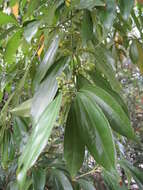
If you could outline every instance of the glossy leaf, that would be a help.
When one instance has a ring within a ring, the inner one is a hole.
[[[130,15],[130,13],[134,5],[134,0],[129,0],[123,1],[125,0],[119,0],[119,5],[122,16],[124,20],[128,20],[128,19]]]
[[[115,162],[116,156],[114,144],[111,130],[108,121],[104,115],[102,111],[93,99],[92,97],[88,97],[85,92],[81,92],[79,93],[78,93],[76,98],[74,101],[73,108],[76,114],[76,121],[78,122],[77,126],[79,127],[80,135],[80,136],[87,147],[89,151],[96,161],[108,170],[110,170],[115,167]]]
[[[100,72],[98,70],[94,70],[96,71],[93,71],[89,73],[95,85],[100,86],[98,87],[102,88],[110,94],[121,106],[125,113],[129,116],[129,112],[127,106],[124,101],[122,97],[115,91],[112,88],[110,84],[106,79],[106,78],[102,76]]]
[[[45,147],[47,143],[48,139],[50,135],[56,119],[58,115],[61,103],[61,94],[52,102],[51,102],[40,117],[39,119],[33,128],[31,135],[23,152],[19,160],[18,174],[17,178],[22,189],[25,180],[26,174],[28,170],[32,166],[33,166],[37,159],[40,154]]]
[[[2,25],[10,23],[17,25],[17,22],[15,18],[10,15],[7,15],[7,14],[0,11],[0,25]]]
[[[122,108],[118,103],[108,92],[104,90],[99,87],[95,86],[93,86],[84,87],[84,88],[80,90],[85,93],[91,97],[92,95],[92,98],[100,107],[101,108],[108,119],[109,122],[111,126],[115,131],[124,136],[125,136],[130,139],[134,139],[136,138],[132,127],[131,126],[130,121],[128,117],[125,113]]]
[[[101,23],[102,23],[106,30],[109,30],[113,23],[115,16],[116,12],[115,14],[116,7],[116,3],[115,0],[105,0],[104,2],[106,6],[99,10],[98,12],[100,19]]]
[[[78,180],[78,182],[79,183],[81,188],[84,190],[96,190],[94,186],[93,187],[92,183],[86,180],[82,179]]]
[[[40,22],[36,21],[34,21],[30,23],[24,28],[24,35],[25,39],[29,44],[36,33],[37,33],[39,25],[40,25]]]
[[[64,138],[64,156],[67,163],[67,165],[72,177],[74,177],[75,176],[82,165],[84,158],[85,146],[81,139],[82,138],[79,138],[80,131],[78,130],[79,128],[77,124],[75,113],[72,106],[71,107],[70,112],[69,112],[67,121],[66,126]]]
[[[36,81],[41,82],[41,81],[44,77],[50,67],[53,63],[54,62],[57,51],[59,44],[60,39],[58,35],[56,35],[53,40],[46,53],[45,54],[45,55],[36,73],[36,77],[35,75]]]
[[[56,94],[58,88],[58,84],[56,79],[60,74],[63,70],[68,59],[66,58],[68,57],[63,57],[53,64],[53,65],[49,71],[49,73],[47,73],[47,77],[45,79],[40,85],[33,98],[32,103],[31,114],[35,122],[39,117],[48,105],[53,99]],[[40,101],[40,105],[39,103]]]
[[[5,61],[10,64],[12,64],[16,59],[16,53],[19,46],[21,42],[22,36],[22,31],[20,30],[16,32],[9,40],[7,44],[4,56]]]
[[[11,110],[11,113],[18,116],[25,117],[30,117],[30,113],[32,101],[32,99],[30,99],[26,101],[21,104],[15,108]]]

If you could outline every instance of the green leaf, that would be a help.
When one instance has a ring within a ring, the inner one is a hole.
[[[120,93],[121,89],[121,85],[120,84],[115,77],[115,72],[112,67],[108,58],[108,56],[111,56],[106,54],[108,53],[107,51],[104,47],[98,46],[99,47],[95,49],[95,65],[98,70],[103,74],[104,74],[107,79],[108,79],[113,90],[117,92],[118,93]]]
[[[88,97],[85,92],[82,92],[78,93],[74,101],[73,106],[74,112],[76,113],[76,117],[77,125],[79,128],[80,133],[80,137],[83,141],[87,147],[89,151],[96,161],[108,170],[110,170],[115,167],[115,158],[116,156],[114,144],[111,130],[108,121],[104,115],[102,111],[90,95]]]
[[[119,6],[122,16],[124,20],[128,20],[128,19],[130,15],[130,13],[134,5],[134,0],[125,0],[127,1],[123,0],[119,0]]]
[[[59,170],[55,169],[52,171],[52,175],[55,177],[57,182],[61,188],[58,190],[73,190],[72,186],[70,182],[63,172]]]
[[[56,94],[58,88],[58,84],[56,78],[60,75],[64,68],[66,63],[67,63],[68,59],[67,57],[61,57],[60,59],[56,61],[50,69],[48,73],[47,72],[47,77],[45,79],[40,85],[37,90],[33,98],[32,103],[31,114],[35,122],[39,117],[44,110],[53,99]],[[39,103],[40,101],[40,105]]]
[[[54,62],[57,51],[59,45],[60,39],[58,35],[57,35],[53,38],[52,42],[47,51],[45,54],[45,55],[36,73],[36,77],[35,75],[36,81],[41,82],[41,81],[44,77],[48,70]]]
[[[1,163],[3,168],[5,169],[9,168],[8,167],[9,162],[13,160],[14,156],[14,150],[15,152],[14,147],[13,137],[9,130],[5,130],[3,138],[1,145]]]
[[[72,106],[71,107],[70,112],[69,112],[67,121],[66,126],[64,138],[64,156],[68,167],[72,177],[74,177],[75,176],[82,165],[84,158],[85,146],[81,139],[79,137],[80,130],[79,132],[78,129],[75,113]]]
[[[125,113],[121,106],[118,103],[108,92],[97,86],[87,86],[80,90],[83,92],[90,95],[100,107],[108,119],[109,122],[112,128],[113,129],[120,134],[127,137],[127,138],[135,140],[135,138],[136,138],[132,127],[131,126],[130,121],[128,117]]]
[[[82,179],[78,180],[78,182],[79,183],[81,188],[84,190],[96,190],[92,183],[86,180]]]
[[[44,170],[40,168],[35,168],[32,170],[32,174],[33,182],[34,190],[44,190],[44,189],[46,182],[46,174],[45,170]]]
[[[32,21],[34,22],[30,22],[24,29],[24,35],[25,39],[29,44],[36,33],[37,33],[39,25],[40,25],[40,22],[38,21]]]
[[[81,31],[81,35],[84,43],[88,41],[88,40],[92,40],[93,38],[93,26],[92,19],[90,13],[90,11],[86,10],[84,12],[82,24]]]
[[[9,5],[10,7],[14,6],[18,1],[19,3],[19,0],[10,0]]]
[[[121,159],[119,162],[121,166],[122,167],[123,167],[125,171],[128,170],[131,174],[131,175],[138,184],[142,190],[143,187],[143,171],[142,170],[137,168],[138,167],[133,166],[133,164],[132,164],[128,161],[124,159]]]
[[[103,173],[103,178],[106,185],[107,190],[127,190],[127,186],[126,188],[125,184],[121,185],[119,183],[121,180],[119,176],[113,173],[109,173],[109,172],[104,170]]]
[[[16,53],[19,46],[21,42],[22,36],[22,30],[20,30],[16,32],[9,40],[7,44],[6,49],[4,56],[5,61],[10,64],[12,64],[16,59]]]
[[[30,117],[30,113],[32,101],[32,99],[30,99],[26,101],[19,105],[15,108],[11,110],[11,113],[18,116],[25,117]]]
[[[29,1],[27,11],[24,16],[23,18],[24,20],[28,17],[32,15],[36,9],[37,9],[41,2],[41,0],[31,0],[33,1]],[[26,3],[25,2],[25,4],[26,4]]]
[[[40,154],[45,147],[47,143],[48,139],[50,135],[56,119],[58,115],[60,108],[62,96],[61,97],[61,93],[54,101],[49,104],[37,122],[33,127],[33,129],[26,146],[19,160],[18,169],[18,174],[17,178],[19,183],[21,187],[22,190],[23,188],[24,183],[26,176],[26,174],[28,170],[32,166],[33,166],[37,159]]]
[[[17,25],[18,24],[15,18],[9,15],[7,15],[7,14],[0,11],[0,25],[2,25],[10,23]]]
[[[90,75],[92,80],[93,80],[94,84],[98,86],[108,92],[121,106],[124,111],[128,116],[129,118],[129,112],[127,106],[122,98],[118,93],[113,90],[110,84],[106,79],[106,78],[102,76],[100,72],[97,70],[89,72]]]
[[[105,6],[105,4],[104,0],[87,0],[89,1],[85,0],[75,0],[77,1],[73,2],[73,6],[74,4],[76,8],[79,9],[89,9],[90,10],[97,6]]]
[[[137,47],[136,40],[133,40],[131,45],[130,46],[129,54],[131,59],[134,64],[137,64],[137,62],[139,58],[138,50]]]
[[[105,28],[106,30],[110,30],[111,27],[113,23],[115,17],[116,5],[116,1],[114,0],[105,0],[104,2],[106,6],[102,8],[99,9],[98,14],[101,22]]]
[[[136,40],[136,44],[138,52],[138,58],[137,65],[140,70],[141,74],[143,74],[143,45],[137,41]]]

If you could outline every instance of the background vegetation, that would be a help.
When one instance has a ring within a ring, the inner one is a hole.
[[[45,189],[52,190],[112,190],[143,189],[143,174],[142,170],[143,164],[142,146],[143,138],[142,120],[143,108],[142,89],[143,57],[143,0],[72,0],[0,0],[0,162],[0,189],[5,190],[41,190]]]

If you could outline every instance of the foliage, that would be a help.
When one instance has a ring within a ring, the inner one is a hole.
[[[1,184],[2,189],[26,189],[24,190],[33,189],[37,190],[47,188],[47,189],[80,190],[95,189],[93,182],[94,175],[99,173],[104,182],[100,189],[125,189],[130,188],[130,180],[132,176],[141,190],[143,187],[142,170],[134,166],[130,162],[126,160],[126,156],[122,152],[121,145],[130,140],[139,147],[142,147],[138,134],[135,133],[130,120],[130,115],[127,107],[124,101],[124,96],[122,85],[119,81],[118,69],[122,64],[125,58],[132,61],[132,63],[137,65],[141,73],[143,72],[142,59],[143,55],[142,10],[143,12],[142,2],[134,2],[134,0],[128,0],[125,4],[124,0],[51,0],[13,0],[11,1],[0,1],[1,5],[0,16],[0,80],[0,99],[1,103],[0,122],[0,143],[2,173]],[[119,173],[122,169],[126,172],[126,176],[128,180],[128,188]],[[95,160],[91,171],[87,171],[90,165],[85,162],[90,158]],[[91,173],[93,178],[87,178]],[[99,180],[96,181],[101,185]]]

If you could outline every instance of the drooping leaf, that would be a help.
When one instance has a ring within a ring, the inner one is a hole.
[[[26,174],[29,168],[34,165],[34,164],[38,158],[38,157],[42,151],[45,147],[47,143],[48,139],[50,135],[56,119],[59,112],[60,107],[61,103],[61,97],[62,99],[61,93],[54,101],[49,104],[35,125],[34,127],[33,125],[33,129],[26,146],[19,160],[18,169],[18,174],[17,178],[22,190],[26,176]]]
[[[35,121],[36,121],[47,106],[53,99],[56,93],[58,88],[58,84],[56,79],[60,74],[63,70],[68,59],[66,58],[68,57],[63,57],[53,64],[53,65],[49,71],[49,73],[43,82],[41,83],[34,96],[32,102],[31,114],[34,120]],[[40,105],[39,103],[40,101]]]
[[[129,0],[123,1],[125,0],[119,0],[119,5],[122,16],[124,20],[128,20],[128,19],[130,15],[130,13],[134,5],[134,0]]]
[[[56,177],[56,181],[58,184],[56,185],[60,184],[59,185],[60,188],[58,189],[63,190],[73,190],[72,186],[70,182],[63,172],[59,170],[56,169],[52,171],[52,174],[55,179]]]
[[[100,72],[97,70],[90,72],[89,73],[91,77],[91,78],[95,84],[96,85],[102,88],[110,94],[121,106],[126,114],[129,116],[129,112],[127,106],[124,101],[122,97],[115,91],[112,88],[110,84],[106,79],[106,78],[102,76]]]
[[[46,73],[50,67],[53,63],[55,59],[55,55],[56,55],[59,44],[60,39],[58,35],[56,35],[53,39],[53,40],[46,53],[45,54],[45,55],[36,73],[36,77],[35,75],[36,81],[41,82],[41,81],[44,77]]]
[[[45,185],[46,181],[46,174],[45,170],[44,170],[40,168],[35,168],[32,170],[32,174],[33,182],[34,190],[44,190]]]
[[[41,0],[30,0],[28,4],[27,12],[26,12],[24,16],[24,20],[28,17],[33,14],[36,9],[37,9],[41,2]],[[27,2],[23,3],[26,4],[26,3]]]
[[[24,29],[24,34],[23,34],[25,38],[25,39],[29,44],[36,33],[37,33],[39,25],[40,25],[40,22],[38,21],[32,21],[34,22],[30,22]]]
[[[7,14],[0,11],[0,25],[2,25],[10,23],[17,25],[17,22],[15,18],[10,15],[7,15]]]
[[[94,100],[100,107],[103,111],[106,116],[107,117],[110,124],[113,129],[120,134],[127,137],[127,138],[135,140],[135,138],[136,138],[132,127],[131,126],[130,121],[128,117],[125,113],[122,108],[114,98],[106,91],[99,87],[95,86],[87,86],[80,90],[86,93],[87,95],[90,94]]]
[[[21,104],[15,108],[11,110],[11,113],[18,116],[25,117],[30,117],[30,113],[32,101],[32,99],[30,99],[26,101]]]
[[[137,65],[139,68],[142,75],[143,73],[143,48],[142,44],[137,41],[136,40],[136,44],[138,52],[138,58]]]
[[[126,171],[127,170],[131,173],[131,177],[132,175],[134,179],[142,190],[143,187],[143,173],[142,169],[138,169],[137,167],[133,166],[133,164],[132,164],[128,161],[124,159],[121,159],[119,162],[121,166]]]
[[[66,126],[64,138],[64,156],[68,167],[72,177],[74,177],[80,168],[83,162],[84,158],[85,147],[84,143],[83,143],[81,138],[79,138],[79,135],[80,131],[78,131],[78,128],[75,113],[72,106],[71,107],[70,112],[69,112],[67,121]]]
[[[115,175],[117,174],[113,175],[114,173],[113,174],[108,172],[109,171],[105,171],[104,169],[103,174],[103,178],[105,182],[107,190],[127,190],[127,187],[125,185],[118,176]]]
[[[19,46],[21,42],[22,36],[22,30],[20,30],[16,32],[9,40],[7,44],[4,56],[5,61],[10,64],[11,64],[15,61],[16,57],[16,53]]]
[[[96,190],[92,183],[86,180],[82,179],[78,180],[78,182],[79,183],[81,188],[84,190]]]
[[[134,64],[137,64],[137,62],[139,58],[139,56],[136,42],[137,41],[133,40],[131,46],[130,44],[130,49],[129,54],[131,59]]]
[[[80,135],[80,136],[87,147],[89,151],[96,161],[108,170],[110,170],[115,167],[115,160],[116,156],[114,144],[111,130],[108,121],[104,115],[102,111],[93,99],[92,97],[88,97],[85,92],[81,92],[77,94],[77,95],[72,106],[76,115],[77,126],[79,127]]]
[[[104,48],[100,46],[101,47],[97,46],[99,47],[95,49],[95,65],[98,70],[103,74],[104,74],[107,79],[109,80],[110,84],[114,91],[118,92],[120,94],[121,89],[121,85],[120,84],[115,77],[115,72],[112,67],[112,66],[109,61],[106,54],[106,49],[104,49]]]
[[[88,41],[88,40],[92,40],[93,36],[93,26],[92,19],[90,13],[90,11],[86,10],[84,12],[82,25],[81,30],[81,35],[84,43]]]
[[[116,7],[116,1],[114,0],[105,0],[104,2],[106,6],[102,7],[104,8],[99,9],[98,14],[100,18],[100,20],[103,25],[105,29],[109,30],[113,23],[115,17],[116,11],[115,13]]]

